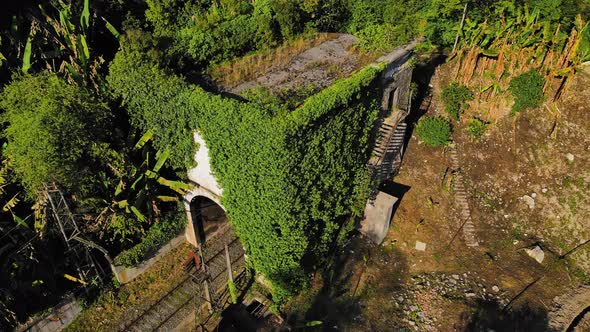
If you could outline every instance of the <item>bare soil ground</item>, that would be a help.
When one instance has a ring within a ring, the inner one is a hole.
[[[426,147],[413,135],[406,151],[401,171],[389,189],[402,197],[394,216],[389,234],[381,246],[370,245],[358,237],[340,254],[341,266],[332,276],[316,276],[309,292],[293,301],[287,311],[292,322],[322,321],[322,330],[367,331],[490,331],[542,331],[548,328],[547,313],[552,309],[555,298],[587,282],[590,269],[590,253],[585,246],[578,248],[572,255],[562,256],[590,237],[590,104],[589,75],[581,72],[574,79],[569,90],[555,107],[526,111],[514,117],[507,116],[509,109],[504,110],[480,141],[468,136],[464,122],[455,125],[454,136],[469,198],[469,203],[480,246],[474,249],[464,245],[460,232],[458,209],[454,204],[448,171],[450,161],[447,149]],[[449,69],[443,66],[432,81],[434,97],[427,115],[443,114],[437,96],[442,86],[449,83]],[[539,263],[527,255],[523,249],[537,244],[544,250],[545,260]],[[487,114],[480,104],[465,112],[464,119]],[[416,240],[427,244],[424,252],[415,249]],[[534,199],[534,209],[522,197],[526,195]],[[493,108],[496,115],[502,106]],[[498,105],[510,104],[503,99]]]

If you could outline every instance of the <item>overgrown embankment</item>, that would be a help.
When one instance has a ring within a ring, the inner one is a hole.
[[[368,142],[378,109],[374,102],[381,68],[368,67],[307,99],[299,108],[292,110],[267,108],[259,103],[232,99],[209,93],[161,69],[148,44],[138,44],[137,35],[131,35],[111,64],[109,82],[130,111],[132,123],[140,128],[155,132],[154,145],[158,148],[169,150],[171,163],[177,168],[186,169],[192,166],[195,147],[191,132],[197,129],[206,140],[212,160],[212,168],[224,191],[222,199],[230,220],[246,247],[256,270],[262,273],[272,281],[275,299],[280,301],[301,288],[306,282],[306,272],[321,261],[342,224],[342,217],[352,214],[352,206],[361,190],[358,179],[365,178],[364,166],[369,156]]]

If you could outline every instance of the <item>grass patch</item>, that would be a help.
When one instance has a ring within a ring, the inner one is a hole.
[[[467,131],[470,137],[474,139],[479,140],[482,138],[486,131],[489,125],[489,124],[480,119],[476,118],[473,118],[468,121]]]

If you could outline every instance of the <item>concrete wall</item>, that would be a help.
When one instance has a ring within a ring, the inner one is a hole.
[[[185,241],[185,235],[181,234],[164,245],[159,249],[153,257],[149,259],[144,261],[138,265],[134,267],[129,268],[122,266],[115,265],[113,268],[117,271],[115,274],[118,280],[122,284],[127,283],[139,276],[159,260],[163,256],[176,247]]]
[[[68,301],[60,304],[52,309],[52,312],[48,315],[37,320],[32,320],[22,325],[18,326],[15,330],[17,332],[55,332],[60,331],[67,327],[80,313],[83,310],[73,298]]]
[[[220,200],[222,190],[213,174],[212,174],[208,149],[204,140],[196,131],[193,136],[195,141],[199,146],[195,156],[197,166],[188,171],[188,178],[195,184],[195,188],[187,193],[183,199],[188,220],[185,235],[186,241],[195,246],[199,246],[199,241],[196,235],[192,219],[191,208],[190,204],[193,199],[198,196],[202,196],[210,199],[226,210]]]
[[[210,159],[207,146],[203,138],[199,134],[198,132],[194,132],[194,139],[199,147],[195,155],[195,161],[197,162],[197,166],[188,171],[188,178],[193,182],[206,189],[217,196],[221,196],[222,190],[212,173],[210,163]]]

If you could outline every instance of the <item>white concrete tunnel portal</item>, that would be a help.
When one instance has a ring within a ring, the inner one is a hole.
[[[194,140],[198,147],[194,157],[197,165],[188,171],[188,178],[196,186],[184,196],[184,203],[188,221],[185,232],[186,240],[194,246],[198,246],[223,227],[229,222],[225,213],[226,209],[221,203],[220,199],[222,191],[217,181],[211,171],[211,164],[208,149],[204,140],[198,132],[194,132]]]

